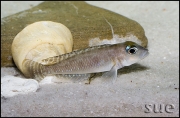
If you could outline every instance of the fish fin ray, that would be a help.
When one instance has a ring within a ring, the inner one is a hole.
[[[117,72],[118,68],[114,65],[111,69],[111,70],[104,73],[103,73],[102,77],[103,79],[103,83],[110,83],[108,82],[113,83],[116,81],[117,77]]]
[[[25,74],[26,72],[25,76],[33,78],[37,80],[37,81],[41,81],[45,76],[44,73],[45,69],[44,65],[41,64],[35,61],[27,59],[25,59],[22,64],[24,69]]]
[[[54,76],[58,77],[57,78],[56,82],[63,82],[61,83],[65,82],[69,82],[76,83],[88,80],[89,82],[89,78],[91,74],[58,74]]]

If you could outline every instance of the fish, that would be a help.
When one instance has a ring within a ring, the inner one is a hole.
[[[53,75],[79,75],[95,73],[103,72],[105,73],[101,76],[106,80],[110,79],[111,80],[116,80],[117,78],[117,70],[123,68],[124,66],[128,66],[133,64],[141,60],[146,57],[149,53],[147,49],[131,41],[127,41],[123,43],[111,44],[109,44],[94,46],[79,50],[72,51],[72,52],[52,57],[46,58],[48,59],[43,59],[42,62],[36,62],[32,60],[26,59],[23,61],[24,66],[28,66],[27,71],[31,72],[30,73],[29,77],[35,78],[38,80],[40,80],[46,76]]]

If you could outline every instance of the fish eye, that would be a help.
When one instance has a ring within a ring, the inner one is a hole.
[[[137,46],[128,46],[127,45],[126,50],[129,54],[134,54],[139,50],[135,47]]]

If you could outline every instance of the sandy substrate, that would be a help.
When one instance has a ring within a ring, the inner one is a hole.
[[[1,116],[179,116],[179,42],[179,2],[87,2],[90,4],[110,10],[123,15],[136,21],[141,24],[144,29],[149,42],[148,44],[149,56],[136,64],[130,66],[119,70],[117,82],[113,84],[103,84],[98,80],[99,76],[89,85],[81,83],[58,83],[37,85],[36,92],[27,92],[29,88],[26,90],[26,94],[15,95],[14,97],[7,97],[1,92]],[[1,2],[1,18],[35,6],[41,2]],[[1,68],[1,89],[3,88],[2,81],[5,78],[12,79],[16,79],[16,77],[23,77],[16,68]],[[161,105],[161,111],[157,110]],[[30,84],[21,82],[25,85],[29,85]],[[16,89],[11,92],[18,92]],[[154,112],[154,105],[157,107]],[[6,86],[7,90],[10,88]]]

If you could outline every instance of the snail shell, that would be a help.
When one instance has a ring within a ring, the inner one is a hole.
[[[73,40],[72,35],[69,29],[65,26],[63,24],[50,21],[41,21],[30,24],[26,27],[20,32],[17,34],[13,41],[11,49],[13,58],[16,65],[23,74],[27,77],[31,77],[30,73],[27,71],[27,67],[25,66],[23,66],[23,61],[26,59],[28,59],[41,63],[41,60],[50,57],[59,55],[73,51],[72,50],[73,44]]]

